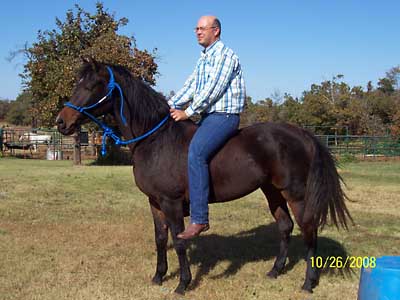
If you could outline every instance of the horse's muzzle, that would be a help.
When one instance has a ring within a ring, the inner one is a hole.
[[[68,135],[72,134],[75,130],[76,126],[76,120],[72,121],[71,119],[77,119],[75,118],[68,118],[68,115],[66,119],[63,115],[63,109],[58,115],[55,121],[56,125],[59,132],[64,135]],[[70,119],[70,121],[66,121],[69,119]]]

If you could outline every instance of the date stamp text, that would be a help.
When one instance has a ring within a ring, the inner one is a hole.
[[[367,256],[348,256],[344,257],[338,256],[328,256],[326,257],[316,256],[311,258],[311,266],[313,267],[326,269],[324,268],[334,268],[338,269],[353,268],[357,268],[359,269],[363,267],[366,268],[376,268],[376,257],[372,256],[371,257]]]

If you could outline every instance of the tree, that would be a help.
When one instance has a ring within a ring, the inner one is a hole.
[[[313,126],[319,129],[317,133],[322,134],[329,133],[325,127],[335,126],[335,120],[333,114],[334,110],[332,100],[331,85],[330,81],[326,81],[319,84],[312,84],[310,91],[303,92],[302,100],[302,106],[300,118],[301,122],[301,125]]]
[[[389,80],[398,91],[400,88],[400,65],[392,68],[387,72],[386,73],[386,78],[389,79]]]
[[[391,95],[389,94],[391,94],[395,91],[394,86],[395,83],[393,79],[385,78],[380,78],[378,82],[378,90],[379,90],[385,94]]]
[[[115,16],[104,9],[102,3],[98,2],[96,6],[96,14],[90,14],[75,4],[75,10],[67,10],[65,22],[57,18],[56,23],[57,29],[42,31],[38,32],[38,40],[30,47],[25,47],[24,52],[28,60],[21,76],[26,87],[32,94],[32,112],[37,118],[37,126],[53,126],[56,115],[61,108],[66,99],[70,98],[74,84],[76,80],[75,75],[81,64],[81,56],[90,57],[108,64],[116,64],[125,66],[138,78],[154,85],[157,72],[157,65],[155,61],[155,55],[156,49],[151,53],[146,50],[139,50],[136,46],[135,38],[117,34],[118,29],[129,22],[125,17],[115,21]]]
[[[368,81],[367,86],[367,92],[371,92],[373,89],[372,81]]]
[[[6,99],[0,99],[0,120],[4,120],[6,115],[9,110],[11,105],[11,101]]]
[[[15,101],[10,102],[10,106],[5,118],[7,122],[16,125],[21,126],[26,126],[31,125],[32,118],[30,109],[31,105],[32,97],[31,93],[27,92],[23,92],[23,93],[19,95]]]
[[[284,121],[296,124],[301,124],[301,113],[302,105],[300,101],[296,98],[294,98],[290,95],[289,94],[285,94],[284,98],[284,102],[282,103],[279,115],[279,120]]]

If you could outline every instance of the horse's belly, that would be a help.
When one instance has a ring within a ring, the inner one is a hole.
[[[210,202],[224,202],[240,198],[256,190],[267,180],[265,172],[256,163],[249,154],[245,155],[230,156],[233,160],[229,163],[224,161],[223,159],[212,162],[210,166],[211,188]]]

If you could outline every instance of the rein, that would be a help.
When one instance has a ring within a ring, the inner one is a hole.
[[[110,75],[110,79],[107,86],[108,92],[105,96],[92,105],[84,107],[77,106],[68,101],[64,105],[77,111],[85,115],[103,129],[102,147],[101,152],[103,157],[106,153],[106,138],[109,137],[113,139],[116,145],[127,145],[141,140],[147,137],[153,133],[161,127],[169,119],[169,114],[158,124],[152,129],[140,136],[132,139],[127,140],[123,140],[115,134],[114,130],[108,126],[103,122],[99,121],[96,117],[89,113],[88,110],[95,108],[112,95],[115,88],[117,88],[120,94],[121,103],[120,108],[120,114],[122,122],[126,127],[127,123],[123,114],[123,110],[124,100],[123,96],[122,89],[119,84],[115,82],[114,75],[112,70],[108,65],[106,67]]]

